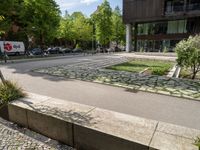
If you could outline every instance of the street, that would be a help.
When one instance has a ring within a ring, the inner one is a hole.
[[[0,68],[6,79],[8,79],[18,83],[22,88],[29,92],[35,93],[65,100],[93,106],[114,111],[146,118],[165,122],[184,126],[197,129],[200,129],[200,102],[196,101],[161,95],[143,92],[138,92],[136,93],[128,91],[126,89],[94,83],[80,81],[78,80],[68,80],[61,77],[55,77],[47,75],[43,75],[36,73],[32,72],[31,70],[39,68],[63,65],[69,64],[73,64],[96,63],[110,59],[110,60],[124,57],[124,55],[117,55],[111,54],[109,55],[98,55],[81,57],[77,57],[56,59],[52,59],[40,61],[34,61],[20,62],[11,64],[1,65]],[[145,56],[145,58],[156,59],[160,56],[154,57],[150,56]],[[164,59],[169,60],[175,60],[174,58],[170,58],[164,57]],[[138,57],[140,56],[129,55],[129,57]]]

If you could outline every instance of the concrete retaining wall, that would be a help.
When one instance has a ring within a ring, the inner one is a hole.
[[[10,120],[56,140],[63,142],[79,150],[145,150],[152,149],[187,150],[198,150],[198,148],[192,144],[194,138],[200,135],[200,131],[196,130],[169,124],[137,117],[114,112],[88,106],[48,97],[32,94],[27,98],[12,102],[8,107],[9,115]]]

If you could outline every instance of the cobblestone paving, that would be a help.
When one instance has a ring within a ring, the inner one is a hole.
[[[129,60],[127,58],[123,58],[119,59],[112,58],[112,59],[103,60],[101,61],[77,64],[45,68],[34,70],[34,72],[42,73],[56,76],[68,78],[72,79],[76,79],[101,83],[118,86],[123,87],[130,89],[135,92],[138,90],[145,91],[162,94],[194,99],[200,100],[200,82],[198,81],[187,80],[183,79],[169,78],[163,76],[143,75],[135,73],[120,71],[109,70],[103,69],[104,67],[124,62]]]
[[[73,150],[73,149],[65,145],[58,143],[58,142],[48,138],[36,133],[24,128],[21,128],[15,124],[11,123],[0,118],[0,150]]]

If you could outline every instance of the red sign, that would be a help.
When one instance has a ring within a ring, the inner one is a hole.
[[[5,44],[4,45],[4,50],[9,51],[11,51],[13,47],[12,48],[12,44],[8,43],[7,43]]]

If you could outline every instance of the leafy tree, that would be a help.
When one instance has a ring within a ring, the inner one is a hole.
[[[43,46],[45,43],[50,41],[55,37],[56,29],[59,25],[60,17],[60,11],[58,6],[54,0],[24,0],[23,20],[24,24],[26,25],[25,28],[26,32],[30,35],[34,35],[35,38],[38,39],[40,45]]]
[[[73,31],[75,34],[74,40],[83,41],[90,41],[92,36],[92,27],[89,23],[88,21],[90,20],[84,16],[81,12],[75,12],[71,15],[73,22],[73,28],[72,26]]]
[[[198,35],[197,35],[193,37],[192,36],[187,39],[188,40],[183,40],[179,43],[177,45],[175,49],[177,53],[178,57],[177,61],[179,65],[183,67],[190,68],[192,73],[192,79],[195,79],[197,74],[200,70],[200,36]]]
[[[69,41],[74,41],[74,45],[81,41],[86,41],[86,42],[91,40],[92,36],[92,27],[90,23],[89,22],[89,18],[85,17],[81,12],[75,12],[71,15],[67,14],[64,18],[61,19],[60,26],[58,30],[58,36],[59,38],[63,38]]]
[[[97,41],[101,42],[99,43],[105,46],[109,43],[112,37],[112,10],[108,1],[107,0],[103,0],[105,1],[99,6],[97,10],[92,16],[93,20],[94,18],[96,29],[96,37]]]
[[[12,29],[11,27],[13,26],[17,26],[21,23],[19,22],[20,18],[20,10],[23,4],[23,1],[21,0],[0,0],[0,5],[1,3],[0,8],[0,33],[1,37],[3,35],[5,39],[5,35],[6,35],[8,31]]]
[[[74,37],[74,32],[72,31],[73,23],[70,17],[64,17],[66,18],[61,18],[59,27],[57,33],[57,37],[59,38],[63,38],[69,41],[73,41]]]
[[[113,30],[112,41],[114,41],[117,43],[117,47],[119,43],[124,43],[125,41],[125,25],[123,24],[122,17],[122,13],[119,7],[117,6],[114,10],[112,16],[113,27],[112,28]]]

